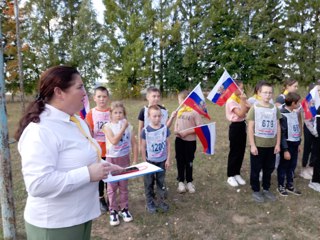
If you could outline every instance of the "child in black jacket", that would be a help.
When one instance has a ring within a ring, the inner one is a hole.
[[[296,169],[301,139],[301,134],[298,117],[299,112],[295,111],[300,107],[299,100],[300,102],[300,96],[296,93],[291,92],[287,95],[285,99],[285,103],[280,110],[282,117],[280,120],[281,130],[281,141],[280,162],[277,170],[278,182],[278,189],[277,189],[281,196],[286,196],[290,193],[297,195],[301,195],[301,192],[294,188],[293,182],[295,169]],[[284,184],[286,179],[286,185]]]

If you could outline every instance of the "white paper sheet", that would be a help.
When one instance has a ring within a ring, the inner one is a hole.
[[[164,170],[154,165],[147,162],[143,162],[138,164],[130,166],[131,167],[135,167],[139,168],[139,171],[135,172],[118,175],[116,176],[111,176],[113,175],[109,174],[108,178],[102,180],[105,182],[115,182],[128,179],[137,177],[157,172],[163,171]]]

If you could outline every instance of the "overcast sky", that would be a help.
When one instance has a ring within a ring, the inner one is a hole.
[[[101,24],[103,21],[103,12],[105,9],[104,5],[102,4],[102,0],[92,0],[93,5],[96,10],[98,16],[98,20]]]

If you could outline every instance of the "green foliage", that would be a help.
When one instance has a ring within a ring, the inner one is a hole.
[[[106,12],[105,18],[104,33],[106,40],[101,46],[106,57],[105,66],[110,88],[113,94],[127,97],[137,95],[136,91],[146,82],[150,81],[151,65],[151,58],[152,54],[150,48],[144,40],[150,37],[148,33],[148,30],[152,24],[152,20],[155,13],[152,11],[150,1],[137,0],[128,2],[124,1],[105,0]],[[135,91],[131,91],[133,89],[138,89]],[[152,39],[149,43],[152,43]]]
[[[24,72],[32,91],[41,72],[51,66],[61,64],[73,65],[79,69],[87,86],[93,85],[103,71],[107,78],[109,87],[115,95],[132,97],[138,95],[140,90],[152,85],[159,87],[163,94],[172,91],[176,92],[202,82],[203,88],[210,89],[219,78],[225,67],[230,74],[252,85],[261,80],[279,83],[285,78],[290,77],[298,79],[300,83],[307,84],[319,78],[319,51],[320,1],[278,0],[245,0],[241,1],[231,0],[161,0],[157,1],[141,0],[102,0],[105,7],[104,24],[98,23],[90,0],[28,0],[23,10],[22,33],[23,43],[27,43],[28,51],[24,53]],[[9,23],[4,23],[4,31],[7,35],[12,28]],[[11,56],[16,55],[14,47],[6,52]],[[13,89],[17,86],[12,82],[7,87]]]
[[[81,73],[84,83],[88,86],[93,85],[100,76],[98,71],[101,67],[101,25],[97,22],[95,13],[90,0],[77,1],[37,0],[27,2],[24,9],[26,18],[27,19],[23,29],[25,41],[30,42],[30,50],[34,55],[33,59],[34,61],[32,65],[27,67],[29,72],[33,72],[40,73],[49,67],[56,65],[63,64],[76,67]],[[39,78],[38,74],[28,75],[34,81]]]
[[[289,77],[295,78],[301,82],[307,84],[316,80],[319,79],[320,75],[318,66],[319,64],[319,45],[320,15],[319,11],[320,5],[320,1],[299,1],[295,0],[293,1],[285,1],[286,6],[285,9],[286,17],[284,22],[286,31],[287,39],[286,51],[288,52],[287,57],[285,72]]]

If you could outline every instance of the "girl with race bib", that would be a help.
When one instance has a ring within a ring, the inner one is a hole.
[[[142,160],[146,161],[159,167],[163,169],[163,171],[152,174],[145,175],[144,178],[145,193],[147,206],[147,211],[150,213],[155,213],[158,207],[164,212],[168,211],[169,207],[167,203],[165,203],[166,190],[165,181],[165,171],[169,168],[170,164],[170,143],[169,138],[170,132],[166,125],[161,123],[161,110],[158,106],[154,105],[148,108],[148,117],[150,121],[149,124],[142,129],[141,138],[141,144]],[[155,181],[157,186],[158,201],[158,206],[156,206],[154,199],[154,185]]]
[[[271,183],[271,175],[275,167],[275,156],[280,150],[280,137],[281,131],[279,123],[279,119],[281,118],[281,114],[278,108],[269,102],[273,94],[273,87],[268,83],[263,83],[260,87],[258,93],[261,98],[259,102],[253,105],[250,109],[247,116],[248,124],[248,132],[250,147],[250,161],[251,165],[250,182],[253,192],[252,196],[254,201],[259,202],[263,202],[266,200],[275,201],[276,199],[273,193],[269,191]],[[263,174],[262,181],[263,192],[260,192],[259,174],[262,169]]]
[[[112,163],[116,164],[122,167],[128,167],[130,164],[130,154],[131,148],[133,153],[133,164],[137,163],[137,157],[138,153],[136,141],[132,131],[133,127],[129,124],[126,118],[126,111],[124,106],[121,102],[117,101],[111,104],[110,115],[111,121],[103,126],[103,131],[106,137],[106,161]],[[115,226],[120,224],[119,215],[122,217],[125,222],[129,222],[133,220],[132,216],[128,209],[128,180],[123,180],[118,182],[112,183],[108,183],[107,191],[110,207],[109,206],[110,216],[110,225]],[[120,202],[118,205],[117,198],[117,193],[119,189]],[[120,209],[117,208],[120,206]]]
[[[298,153],[300,150],[301,133],[300,130],[298,117],[298,113],[293,110],[297,109],[300,106],[299,101],[301,97],[296,93],[291,92],[286,95],[285,104],[280,110],[282,117],[280,120],[281,128],[281,141],[280,162],[278,168],[277,167],[278,186],[277,190],[281,196],[286,196],[290,193],[297,195],[301,195],[301,192],[299,191],[293,186],[294,172],[297,165]],[[286,185],[284,184],[286,178]]]

